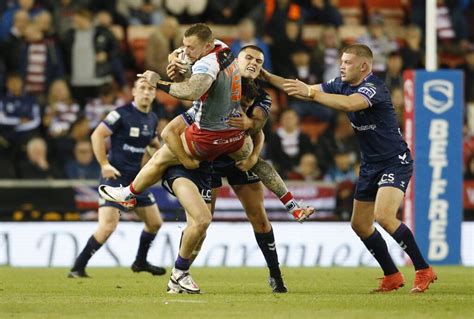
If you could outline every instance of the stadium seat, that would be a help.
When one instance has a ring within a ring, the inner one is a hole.
[[[339,0],[338,8],[344,19],[344,24],[349,25],[360,25],[363,19],[362,0]]]

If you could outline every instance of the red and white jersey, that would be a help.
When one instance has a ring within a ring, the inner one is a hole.
[[[241,97],[241,79],[237,62],[235,58],[227,45],[221,41],[215,40],[215,48],[208,54],[195,62],[192,68],[192,74],[207,74],[211,76],[214,82],[210,88],[200,99],[193,102],[193,106],[197,109],[195,120],[196,125],[200,128],[213,131],[236,130],[227,124],[228,119],[238,113],[241,109],[240,103]]]

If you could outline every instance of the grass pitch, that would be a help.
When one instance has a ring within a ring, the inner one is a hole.
[[[408,285],[393,293],[373,294],[368,292],[376,286],[381,273],[377,268],[284,268],[283,272],[289,294],[272,294],[267,282],[267,270],[262,268],[197,268],[192,270],[192,275],[203,291],[202,295],[170,295],[165,292],[169,276],[154,277],[144,273],[136,274],[125,268],[92,268],[88,270],[91,279],[66,279],[68,269],[22,268],[0,267],[0,318],[193,318],[299,318],[381,318],[474,318],[474,268],[452,267],[436,267],[439,280],[424,294],[409,294],[415,274],[411,267],[402,269]]]

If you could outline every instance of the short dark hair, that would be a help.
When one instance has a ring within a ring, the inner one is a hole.
[[[194,24],[185,31],[184,36],[185,37],[195,36],[200,40],[204,42],[208,42],[212,41],[213,37],[212,31],[208,25],[203,23],[196,23],[198,24]]]
[[[251,49],[259,52],[263,54],[264,54],[263,50],[259,47],[255,45],[245,45],[247,46],[243,46],[239,51],[239,53],[244,51],[248,49]]]
[[[259,94],[258,88],[254,80],[249,78],[242,77],[241,79],[242,85],[242,89],[241,87],[242,92],[242,96],[246,99],[251,100],[255,99]]]
[[[371,50],[367,45],[356,43],[357,44],[353,44],[346,47],[341,51],[344,53],[348,53],[353,54],[357,56],[364,57],[369,59],[373,59],[373,54]]]

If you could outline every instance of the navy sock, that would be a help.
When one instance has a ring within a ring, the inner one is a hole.
[[[89,238],[89,239],[86,245],[82,251],[77,258],[73,267],[71,270],[74,271],[85,269],[86,266],[88,262],[95,253],[96,251],[100,249],[102,245],[98,242],[97,241],[93,235]]]
[[[143,230],[140,237],[140,242],[136,257],[136,262],[141,265],[144,265],[147,261],[147,255],[152,242],[156,236],[156,232],[155,234],[149,233],[144,230]]]
[[[397,242],[404,251],[409,255],[416,270],[428,268],[430,266],[426,262],[421,253],[417,245],[413,234],[409,228],[403,223],[397,229],[392,236]]]
[[[255,233],[255,237],[258,245],[263,254],[270,272],[270,276],[276,278],[281,277],[281,270],[280,272],[278,257],[274,238],[273,229],[266,233]]]
[[[385,241],[380,234],[376,228],[375,231],[368,238],[362,239],[363,243],[378,262],[382,269],[383,269],[384,275],[390,275],[399,272],[393,261],[390,255]]]
[[[175,262],[175,268],[181,270],[185,271],[189,270],[190,264],[191,264],[190,259],[188,259],[182,258],[178,253],[178,256]]]

